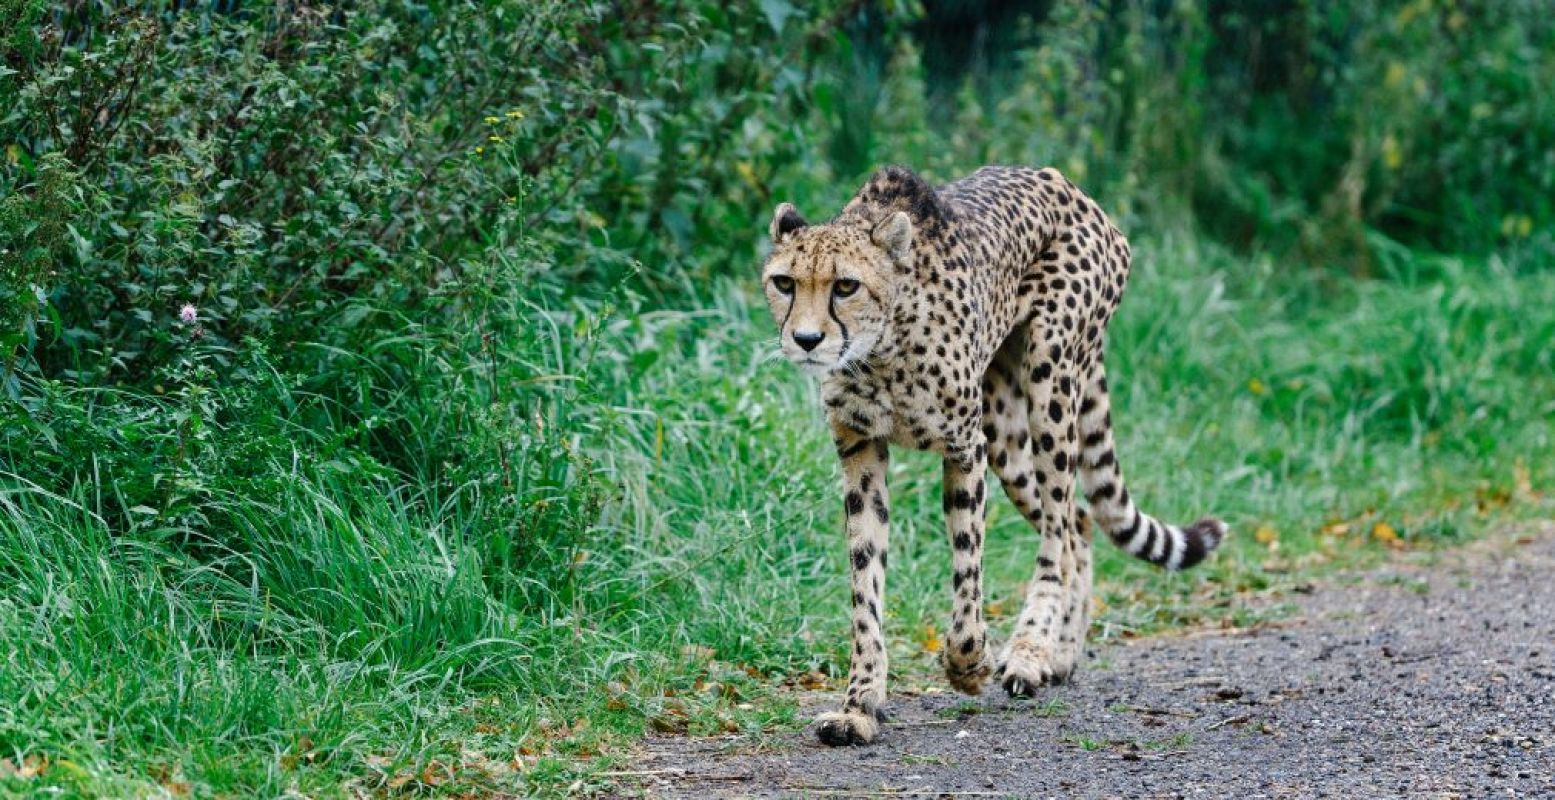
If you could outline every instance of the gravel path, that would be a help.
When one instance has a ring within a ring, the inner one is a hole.
[[[1278,624],[1242,631],[1211,631],[1151,638],[1098,648],[1072,684],[1047,690],[1034,701],[1010,701],[998,690],[975,700],[948,693],[892,694],[884,739],[871,747],[831,749],[818,744],[811,731],[786,735],[760,752],[741,739],[650,739],[626,794],[654,797],[832,796],[1153,797],[1555,797],[1555,524],[1458,550],[1406,559],[1378,571],[1327,581],[1292,599],[1298,611]],[[835,700],[817,692],[800,699],[807,715]]]

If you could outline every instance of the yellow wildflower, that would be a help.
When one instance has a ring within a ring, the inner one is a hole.
[[[1381,148],[1383,161],[1388,170],[1396,170],[1402,165],[1403,159],[1402,149],[1398,141],[1391,133],[1384,137]]]
[[[1396,62],[1392,62],[1388,64],[1385,74],[1384,83],[1389,89],[1396,88],[1402,85],[1407,76],[1407,70],[1403,64]]]
[[[1503,218],[1500,227],[1501,235],[1511,238],[1525,238],[1531,234],[1533,226],[1533,220],[1526,214],[1510,214]]]
[[[746,161],[738,161],[735,166],[737,172],[746,183],[754,187],[759,186],[760,182],[750,162]]]

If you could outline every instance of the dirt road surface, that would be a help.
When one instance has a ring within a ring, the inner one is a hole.
[[[941,693],[891,697],[883,740],[869,747],[827,748],[808,730],[785,735],[759,749],[741,738],[652,738],[621,790],[626,797],[759,797],[1306,798],[1310,797],[1555,798],[1555,524],[1526,528],[1458,550],[1408,557],[1368,573],[1336,576],[1290,597],[1297,609],[1277,623],[1244,630],[1186,632],[1097,647],[1073,683],[1044,691],[1033,701],[1012,701],[996,688],[977,699]],[[836,701],[830,693],[812,693],[800,698],[807,716]]]

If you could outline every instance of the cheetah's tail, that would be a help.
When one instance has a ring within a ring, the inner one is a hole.
[[[1105,377],[1099,367],[1082,401],[1079,431],[1082,438],[1080,476],[1093,517],[1114,543],[1130,554],[1171,570],[1188,568],[1202,561],[1225,537],[1228,528],[1219,519],[1206,517],[1184,527],[1167,524],[1141,512],[1134,504],[1125,486],[1116,456]]]

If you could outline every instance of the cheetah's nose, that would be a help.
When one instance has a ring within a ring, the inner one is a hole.
[[[793,335],[793,339],[801,348],[807,352],[813,351],[815,347],[819,345],[824,338],[824,334],[820,332],[802,332],[796,331]]]

